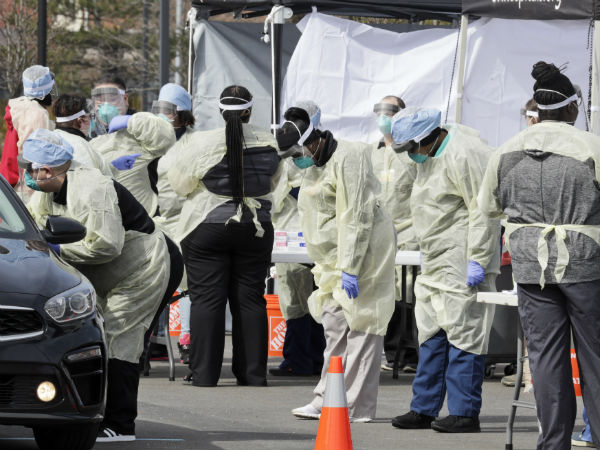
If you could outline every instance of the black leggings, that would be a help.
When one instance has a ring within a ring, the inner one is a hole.
[[[264,298],[265,282],[270,264],[274,235],[271,222],[263,222],[262,226],[265,232],[263,238],[255,237],[256,229],[254,223],[201,224],[181,242],[182,251],[187,273],[191,305],[191,342],[190,365],[193,375],[193,384],[200,386],[215,386],[218,382],[222,366],[225,336],[225,312],[228,299],[232,316],[232,329],[233,351],[232,370],[240,385],[266,386],[266,376],[268,341],[266,302]]]

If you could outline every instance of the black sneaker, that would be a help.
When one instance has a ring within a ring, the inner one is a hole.
[[[431,424],[435,417],[424,415],[411,410],[411,411],[403,415],[398,416],[391,420],[392,425],[397,428],[406,429],[427,429],[431,428]]]
[[[130,435],[131,434],[122,434],[108,427],[102,426],[99,430],[97,437],[96,442],[118,442],[135,441],[136,438],[134,434]]]
[[[431,423],[431,428],[436,431],[447,433],[476,433],[481,431],[478,417],[467,417],[463,416],[449,415],[448,417],[436,420]]]

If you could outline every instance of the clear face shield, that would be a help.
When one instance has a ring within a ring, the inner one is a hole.
[[[539,113],[536,111],[528,110],[524,108],[520,108],[520,130],[524,130],[524,129],[533,125],[539,122]]]
[[[172,124],[177,116],[177,106],[174,104],[167,101],[162,100],[153,101],[151,112],[166,121]]]
[[[101,123],[104,129],[107,129],[110,122],[115,116],[125,114],[127,110],[127,106],[125,100],[125,91],[116,87],[100,87],[92,90],[91,94],[94,114],[94,123]],[[103,133],[97,133],[98,134],[105,134]]]
[[[377,118],[377,125],[379,130],[383,136],[390,136],[391,134],[392,119],[394,115],[400,111],[400,107],[395,104],[383,102],[375,104],[373,110]]]

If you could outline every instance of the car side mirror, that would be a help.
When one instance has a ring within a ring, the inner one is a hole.
[[[85,227],[80,223],[72,219],[60,216],[49,216],[47,220],[45,229],[41,233],[48,243],[57,244],[64,244],[76,242],[84,238],[87,231]]]

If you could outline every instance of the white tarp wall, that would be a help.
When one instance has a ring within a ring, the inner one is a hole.
[[[589,89],[589,79],[590,51],[587,47],[589,21],[533,21],[498,19],[484,19],[471,24],[469,40],[462,123],[478,129],[491,145],[499,146],[526,125],[520,118],[519,111],[533,95],[534,79],[530,76],[533,64],[539,61],[551,62],[559,66],[568,63],[565,73],[574,84],[578,84],[581,88],[586,109]],[[581,107],[576,126],[582,129],[586,129],[584,113]]]
[[[458,30],[434,29],[399,34],[371,27],[367,25],[314,12],[303,19],[298,25],[303,34],[289,63],[282,94],[282,112],[298,100],[311,99],[321,105],[323,127],[342,139],[375,142],[379,137],[371,107],[382,97],[391,94],[401,96],[408,105],[436,107],[442,110],[445,118],[457,45]],[[497,146],[519,131],[523,124],[518,113],[532,94],[533,80],[530,75],[532,65],[541,59],[559,65],[569,62],[565,74],[581,87],[587,103],[589,76],[588,21],[528,21],[493,19],[482,19],[470,24],[462,123],[478,129],[491,145]],[[448,121],[454,121],[455,85],[451,97]],[[586,129],[582,110],[576,126]]]

